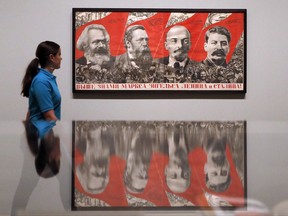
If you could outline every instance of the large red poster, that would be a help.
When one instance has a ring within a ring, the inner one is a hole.
[[[148,10],[94,9],[73,9],[73,92],[79,92],[105,90],[141,90],[204,91],[219,91],[246,92],[246,9],[207,10],[185,9]]]

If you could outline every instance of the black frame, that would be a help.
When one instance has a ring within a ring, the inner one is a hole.
[[[157,9],[87,8],[73,8],[72,18],[73,28],[72,38],[73,42],[72,61],[73,93],[122,92],[132,91],[133,92],[146,91],[161,92],[219,92],[246,93],[247,73],[246,59],[247,41],[247,30],[246,25],[247,9]],[[190,70],[182,69],[172,69],[168,66],[163,68],[161,63],[154,63],[146,70],[130,68],[124,70],[122,65],[116,65],[113,58],[113,64],[107,69],[107,60],[104,69],[98,65],[93,67],[88,63],[81,65],[75,62],[84,54],[77,47],[77,41],[80,34],[87,25],[94,24],[102,24],[110,36],[110,53],[114,58],[126,52],[123,42],[123,37],[128,19],[135,24],[140,24],[144,26],[148,35],[150,49],[154,60],[166,56],[168,52],[164,47],[165,35],[169,29],[177,24],[185,26],[190,32],[192,36],[190,41],[192,44],[189,54],[189,58],[195,61],[192,65]],[[200,62],[205,59],[205,53],[203,53],[203,37],[204,33],[210,26],[226,26],[231,33],[232,37],[225,67],[212,67],[208,66],[203,68]],[[215,19],[207,24],[207,20],[214,16],[219,16],[221,21]],[[152,32],[162,26],[162,34]],[[146,19],[135,21],[140,15],[147,16]],[[168,18],[167,14],[171,15],[180,14],[181,16],[172,16]],[[199,34],[193,34],[197,26]],[[169,21],[171,25],[167,26],[165,21]],[[203,80],[200,75],[204,69]],[[176,18],[181,20],[175,24]],[[221,20],[224,16],[228,16],[225,19]],[[118,33],[114,32],[116,28]],[[158,38],[157,35],[163,35]],[[212,24],[215,20],[217,23]],[[195,43],[196,37],[198,42]]]

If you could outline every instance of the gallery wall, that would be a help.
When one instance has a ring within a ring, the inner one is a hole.
[[[286,62],[288,57],[287,40],[288,31],[287,24],[287,0],[265,0],[261,1],[241,0],[182,0],[174,1],[160,0],[156,1],[126,0],[109,1],[101,0],[48,0],[27,0],[23,1],[13,0],[0,0],[1,55],[0,62],[1,67],[0,92],[1,107],[0,118],[0,129],[1,139],[0,155],[6,166],[0,165],[1,170],[13,168],[12,172],[6,172],[13,180],[9,183],[12,188],[7,200],[3,199],[2,202],[11,202],[22,165],[6,165],[12,163],[13,158],[21,155],[20,146],[12,142],[19,140],[12,135],[21,133],[22,128],[16,125],[25,118],[28,100],[20,96],[21,82],[27,64],[35,57],[35,49],[39,42],[46,40],[55,41],[61,45],[63,59],[61,68],[55,72],[62,97],[62,128],[69,135],[72,120],[247,120],[247,155],[248,197],[260,201],[271,208],[280,202],[286,200],[287,194],[282,189],[288,186],[287,159],[288,104],[286,99],[288,90],[287,79],[288,79]],[[247,91],[246,95],[216,94],[212,95],[191,93],[170,98],[169,94],[150,96],[136,93],[122,96],[115,94],[104,95],[100,94],[81,97],[72,95],[72,7],[103,8],[237,8],[247,9]],[[7,149],[11,155],[7,157]]]
[[[176,3],[164,1],[157,1],[152,4],[147,1],[96,1],[65,1],[58,2],[53,0],[48,2],[28,0],[22,2],[1,0],[1,46],[2,50],[1,67],[2,76],[1,83],[1,99],[6,102],[6,106],[2,106],[1,119],[10,121],[22,119],[26,113],[27,100],[20,97],[20,86],[24,71],[27,65],[34,57],[35,50],[38,43],[44,40],[53,40],[61,44],[63,60],[61,69],[55,72],[63,98],[63,120],[72,118],[83,119],[91,118],[91,112],[98,119],[171,119],[198,119],[202,120],[221,119],[246,119],[252,121],[282,121],[286,119],[283,115],[287,109],[287,103],[282,103],[286,88],[283,69],[287,51],[283,48],[287,32],[285,25],[285,13],[284,8],[287,3],[283,0],[273,4],[273,1],[265,0],[261,4],[249,1],[224,0],[220,1],[180,1]],[[137,99],[137,95],[132,96],[133,100],[127,99],[107,99],[95,100],[89,99],[79,100],[73,99],[72,89],[72,7],[86,7],[161,8],[247,8],[247,88],[247,93],[243,99],[238,97],[212,97],[207,100],[207,95],[202,98],[192,94],[176,100],[165,99],[149,100]],[[6,114],[13,113],[13,115]]]

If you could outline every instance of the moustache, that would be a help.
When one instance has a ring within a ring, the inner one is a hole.
[[[96,48],[94,51],[95,54],[107,55],[108,54],[108,50],[106,48],[100,47],[101,48]]]
[[[217,165],[220,166],[224,166],[226,158],[225,155],[219,155],[215,157],[212,157],[212,161]]]
[[[150,52],[150,48],[147,46],[145,47],[143,47],[142,52],[146,53],[144,52]]]
[[[149,48],[146,48],[140,51],[141,50],[138,50],[136,52],[137,59],[138,58],[142,56],[146,56],[149,55],[147,56],[151,55],[151,52]]]
[[[106,167],[100,168],[103,169],[99,172],[92,172],[91,175],[93,175],[95,177],[101,177],[105,178],[107,175],[108,171]]]
[[[222,50],[217,50],[213,52],[212,55],[213,56],[217,55],[217,56],[221,55],[219,56],[225,56],[225,52]]]
[[[180,52],[183,53],[187,52],[187,49],[180,48],[180,49],[175,50],[174,53]]]

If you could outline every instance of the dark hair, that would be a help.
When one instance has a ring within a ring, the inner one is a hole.
[[[223,183],[215,185],[217,184],[210,184],[208,174],[205,175],[206,186],[210,189],[216,192],[223,192],[227,190],[231,183],[231,177],[229,173],[227,180]]]
[[[25,131],[27,142],[27,143],[32,154],[35,156],[38,154],[38,149],[39,151],[38,144],[38,138],[39,138],[37,129],[32,123],[30,120],[26,120],[28,121],[23,121],[24,127],[25,127]]]
[[[228,29],[224,27],[220,26],[215,26],[209,29],[208,30],[205,35],[205,41],[207,42],[211,33],[217,33],[223,35],[225,35],[227,38],[229,44],[231,40],[231,35]]]
[[[35,53],[36,57],[31,61],[26,70],[26,72],[22,81],[22,88],[21,95],[25,97],[29,97],[29,91],[33,78],[37,75],[38,71],[38,69],[39,63],[42,68],[43,68],[50,64],[50,61],[49,54],[56,55],[60,48],[60,47],[57,43],[50,41],[44,41],[39,44],[37,48]]]
[[[52,177],[58,174],[60,169],[60,160],[57,158],[49,158],[53,150],[57,149],[57,151],[60,151],[60,142],[59,138],[54,136],[53,130],[50,130],[45,136],[45,137],[41,139],[39,148],[38,153],[35,158],[35,165],[36,171],[38,175],[44,178],[47,178]]]
[[[133,38],[132,34],[135,30],[140,29],[145,31],[145,30],[144,26],[140,25],[131,25],[133,26],[129,26],[126,30],[124,40],[124,44],[127,49],[126,43],[127,45],[127,42],[131,42],[132,38]]]
[[[60,160],[57,158],[49,158],[49,157],[54,150],[56,150],[60,152],[60,141],[59,137],[55,137],[54,134],[53,130],[48,131],[44,138],[42,138],[40,142],[40,146],[38,148],[38,141],[39,137],[37,128],[33,125],[31,121],[25,121],[24,123],[27,141],[27,143],[32,153],[35,157],[35,166],[37,174],[42,177],[47,178],[52,177],[59,173],[60,167]]]

